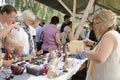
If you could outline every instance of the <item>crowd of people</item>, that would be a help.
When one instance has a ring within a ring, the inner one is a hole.
[[[51,49],[55,50],[59,48],[59,46],[64,45],[69,42],[71,41],[72,23],[70,20],[71,16],[67,15],[64,16],[64,21],[59,30],[58,28],[59,20],[59,16],[53,16],[49,24],[45,24],[45,22],[43,19],[39,19],[32,11],[33,10],[27,10],[23,11],[16,21],[15,20],[16,14],[17,16],[17,11],[13,6],[9,5],[6,5],[1,8],[0,19],[0,67],[10,67],[15,60],[16,62],[16,59],[20,61],[22,60],[26,60],[34,58],[36,55],[40,55],[48,53],[48,50]],[[83,48],[81,48],[81,46],[76,49],[77,53],[83,54],[86,57],[90,60],[90,64],[88,70],[86,80],[120,80],[120,68],[119,70],[120,64],[120,41],[119,43],[120,38],[120,34],[115,30],[117,19],[117,15],[113,12],[109,10],[100,10],[102,11],[95,12],[93,16],[92,22],[90,22],[88,26],[85,26],[83,30],[81,30],[80,36],[78,40],[83,40],[87,47],[88,46],[92,46],[91,50],[83,50]]]

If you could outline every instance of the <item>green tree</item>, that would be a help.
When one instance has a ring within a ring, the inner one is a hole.
[[[47,21],[49,21],[52,16],[58,16],[60,18],[60,22],[63,22],[63,18],[64,14],[54,9],[40,3],[34,0],[11,0],[13,1],[13,5],[19,10],[23,11],[27,9],[31,9],[39,18],[44,19]]]

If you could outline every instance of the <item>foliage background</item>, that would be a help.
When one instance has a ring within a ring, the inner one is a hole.
[[[34,0],[1,0],[6,3],[4,4],[13,4],[11,5],[15,6],[16,9],[22,11],[27,10],[25,9],[30,9],[41,19],[43,19],[47,22],[49,22],[52,16],[58,16],[60,20],[60,24],[61,23],[63,22],[63,18],[64,14],[54,9],[40,3]]]

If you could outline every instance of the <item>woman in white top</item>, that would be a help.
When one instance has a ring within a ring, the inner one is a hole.
[[[26,57],[21,58],[25,60],[33,58],[36,56],[35,51],[33,39],[32,35],[33,36],[31,32],[31,28],[30,28],[33,23],[34,22],[36,17],[32,11],[30,10],[25,10],[20,17],[21,18],[21,22],[18,22],[18,23],[20,30],[19,31],[15,30],[12,30],[12,34],[16,35],[18,39],[22,42],[23,42],[24,47],[23,50],[24,55],[26,55]]]
[[[119,42],[120,38],[120,34],[116,31],[114,29],[116,25],[116,16],[117,18],[116,14],[109,10],[102,10],[98,12],[96,12],[93,16],[93,26],[95,27],[95,31],[98,37],[99,37],[99,41],[97,42],[96,47],[91,51],[86,51],[81,49],[83,48],[79,47],[77,51],[80,53],[84,54],[89,60],[90,58],[90,63],[87,74],[86,80],[120,80],[120,40]],[[89,40],[85,40],[86,44],[89,44],[93,45],[94,43],[94,42]]]

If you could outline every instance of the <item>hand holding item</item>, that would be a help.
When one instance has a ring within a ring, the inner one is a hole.
[[[95,42],[87,38],[83,40],[86,45],[89,46],[93,46]]]
[[[80,40],[82,41],[76,40],[72,40],[74,41],[70,41],[69,46],[68,44],[69,48],[71,54],[75,54],[79,52],[76,52],[76,49],[79,48],[79,46],[82,51],[85,47],[84,41]],[[78,50],[79,50],[80,49],[78,49]]]
[[[18,60],[16,61],[23,61],[24,60],[23,57],[18,57]]]
[[[76,50],[76,52],[82,54],[84,51],[83,47],[81,46],[79,46]]]
[[[43,54],[43,50],[39,50],[39,51],[35,53],[38,55],[39,55]]]

